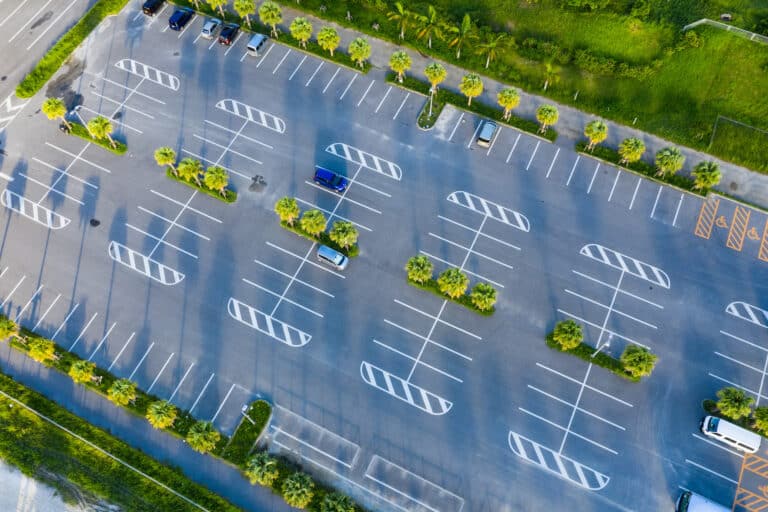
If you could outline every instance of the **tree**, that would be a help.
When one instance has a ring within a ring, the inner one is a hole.
[[[46,364],[50,361],[56,359],[55,349],[55,345],[53,341],[38,337],[34,337],[28,340],[29,357],[40,363]]]
[[[351,59],[355,62],[362,68],[364,67],[364,62],[371,56],[371,47],[367,40],[361,37],[356,37],[350,44],[348,50]]]
[[[487,69],[492,61],[498,56],[498,52],[512,45],[511,40],[507,34],[490,32],[486,36],[485,40],[481,43],[477,45],[476,52],[477,55],[486,57],[485,69]]]
[[[201,185],[199,177],[203,171],[203,167],[201,162],[193,158],[189,157],[182,159],[177,168],[177,174],[183,179],[187,181],[194,181],[199,186]]]
[[[331,492],[333,493],[326,494],[320,504],[320,512],[355,512],[356,508],[354,502],[347,496],[338,492]]]
[[[246,465],[245,474],[249,479],[252,484],[258,484],[263,486],[270,487],[279,476],[277,461],[266,452],[259,452],[250,459]]]
[[[618,148],[618,152],[621,157],[619,164],[630,164],[639,160],[645,151],[645,145],[641,139],[633,137],[623,139]]]
[[[656,155],[655,162],[657,169],[656,175],[664,177],[673,175],[681,169],[682,169],[685,159],[685,158],[677,147],[668,147],[659,151]]]
[[[84,384],[90,382],[92,379],[95,368],[95,364],[85,360],[78,360],[71,365],[68,374],[76,384]]]
[[[589,142],[587,149],[588,151],[592,151],[596,145],[603,141],[607,138],[608,130],[606,123],[601,120],[593,120],[586,124],[584,131],[584,135],[588,138]]]
[[[744,391],[733,387],[727,387],[717,391],[717,407],[722,414],[736,421],[748,416],[751,412],[751,407],[754,402],[754,398],[747,396]]]
[[[282,23],[282,12],[280,6],[273,1],[267,0],[260,6],[258,11],[261,22],[272,27],[271,33],[273,37],[278,38],[277,24]]]
[[[509,120],[511,116],[511,111],[519,105],[520,101],[520,96],[518,91],[511,87],[506,87],[498,92],[497,97],[498,104],[504,109],[503,119]]]
[[[565,351],[573,349],[580,345],[583,340],[583,336],[582,327],[573,320],[565,320],[557,323],[552,334],[552,339],[559,345],[561,350]]]
[[[200,453],[206,453],[212,451],[220,440],[221,436],[219,432],[215,430],[212,423],[208,421],[198,421],[189,430],[186,437],[186,441],[192,449]]]
[[[341,39],[337,31],[332,27],[323,27],[319,32],[317,36],[317,41],[320,47],[330,52],[330,55],[333,56],[334,52],[339,46]]]
[[[214,165],[208,167],[204,175],[204,183],[207,188],[218,191],[223,197],[226,197],[226,188],[229,182],[229,177],[227,171],[222,167]]]
[[[250,15],[254,15],[256,11],[255,0],[234,0],[233,6],[238,15],[242,18],[245,17],[247,25],[251,27]]]
[[[276,202],[274,209],[275,213],[279,216],[281,221],[291,226],[292,226],[300,214],[300,209],[295,199],[290,197],[283,197]]]
[[[423,255],[418,255],[410,258],[405,267],[407,274],[409,280],[418,283],[422,284],[428,281],[432,278],[433,270],[433,265],[427,257]]]
[[[318,210],[309,210],[304,212],[300,220],[300,225],[303,230],[309,234],[315,237],[319,236],[326,228],[327,224],[327,220],[322,212]]]
[[[108,395],[108,399],[117,405],[125,406],[136,399],[136,385],[131,381],[124,378],[115,381],[108,390],[107,395]]]
[[[351,222],[347,221],[335,221],[333,224],[329,234],[330,239],[341,246],[346,249],[356,244],[359,235],[357,230]]]
[[[754,412],[754,419],[755,427],[764,435],[768,435],[768,407],[762,406],[764,407],[757,407]]]
[[[479,75],[473,73],[469,73],[463,77],[459,85],[460,90],[468,99],[468,106],[471,105],[472,98],[479,96],[483,90],[483,84]]]
[[[443,65],[437,62],[433,62],[426,66],[425,71],[425,75],[431,84],[430,93],[430,104],[429,117],[431,118],[432,114],[433,100],[438,88],[438,85],[444,81],[447,75],[447,72]]]
[[[158,165],[164,167],[169,166],[174,175],[178,176],[178,172],[175,167],[175,164],[177,156],[175,151],[169,147],[161,147],[154,151],[154,157]]]
[[[60,119],[65,125],[67,129],[71,129],[71,125],[65,118],[67,111],[66,105],[61,99],[52,97],[45,100],[42,106],[42,110],[49,120]]]
[[[96,139],[107,139],[112,147],[116,147],[116,144],[111,137],[111,133],[113,132],[113,125],[106,117],[99,115],[88,121],[87,128],[92,137]]]
[[[550,61],[545,63],[545,80],[543,88],[545,92],[549,86],[559,81],[560,76],[559,75],[560,68],[556,66]]]
[[[404,73],[410,69],[412,61],[410,55],[404,51],[397,50],[391,55],[389,63],[390,67],[397,75],[398,82],[402,84]]]
[[[705,189],[707,190],[719,184],[721,179],[721,174],[719,166],[716,162],[710,161],[704,161],[697,164],[694,168],[691,173],[694,177],[694,188],[700,190]]]
[[[315,484],[308,475],[300,472],[296,472],[285,479],[282,486],[282,491],[283,497],[286,503],[295,508],[304,509],[310,502],[314,495]]]
[[[552,105],[546,104],[539,106],[536,112],[536,117],[541,125],[539,132],[541,133],[545,133],[548,127],[555,124],[559,118],[559,113],[556,107]]]
[[[473,288],[470,294],[470,298],[473,305],[478,309],[482,311],[488,311],[493,308],[497,300],[497,292],[490,284],[484,283],[477,283]]]
[[[306,49],[307,42],[311,37],[313,30],[312,24],[304,17],[297,17],[292,22],[289,28],[292,36],[299,41],[301,47]]]
[[[453,268],[443,271],[439,276],[437,281],[440,292],[454,299],[457,299],[465,293],[469,283],[468,277],[458,268]]]
[[[477,39],[475,34],[476,30],[472,22],[469,14],[465,14],[460,24],[447,28],[452,35],[449,40],[449,47],[456,47],[457,51],[456,55],[457,61],[460,57],[462,48],[467,44]]]
[[[391,21],[396,21],[399,32],[399,38],[404,40],[406,30],[412,21],[416,20],[414,13],[405,9],[400,1],[395,2],[395,10],[388,13],[387,18]]]
[[[163,429],[172,426],[178,414],[178,409],[168,401],[164,400],[157,400],[150,404],[147,410],[146,418],[153,427],[157,429]]]
[[[443,39],[443,35],[442,31],[443,25],[436,10],[432,5],[427,5],[427,15],[419,15],[416,17],[419,27],[417,33],[417,39],[421,40],[422,38],[427,37],[428,41],[428,48],[432,48],[432,38]]]
[[[5,317],[0,317],[0,340],[4,340],[10,337],[17,337],[19,334],[19,327],[14,321],[9,318]]]
[[[620,359],[625,371],[634,377],[641,377],[650,375],[658,359],[657,355],[653,354],[646,348],[635,345],[628,345],[623,352]]]
[[[218,9],[223,19],[224,15],[223,6],[227,4],[227,0],[206,0],[207,2],[211,7],[211,8],[215,10]]]

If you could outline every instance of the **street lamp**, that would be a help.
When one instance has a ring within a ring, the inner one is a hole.
[[[603,344],[597,347],[597,349],[591,354],[590,358],[594,358],[603,348],[608,348],[610,345],[611,341],[613,337],[613,334],[610,334],[606,342]]]

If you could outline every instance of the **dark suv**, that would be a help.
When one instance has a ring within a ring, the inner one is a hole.
[[[228,23],[223,25],[218,39],[218,43],[230,46],[237,36],[240,27],[236,24],[232,23]]]
[[[158,11],[163,4],[165,0],[146,0],[143,5],[142,9],[144,14],[152,16]]]
[[[177,8],[169,20],[169,27],[173,30],[180,31],[187,23],[191,19],[194,14],[194,10],[187,8]]]
[[[348,184],[348,180],[345,178],[333,172],[321,167],[316,167],[314,177],[313,179],[315,183],[340,193],[344,191]]]

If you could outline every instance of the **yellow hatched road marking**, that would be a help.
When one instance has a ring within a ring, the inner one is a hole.
[[[736,206],[733,215],[726,243],[726,246],[734,250],[738,251],[742,250],[745,236],[747,232],[751,211],[744,207]]]
[[[706,239],[710,238],[716,214],[719,207],[720,199],[718,198],[710,198],[710,199],[702,203],[699,216],[694,231],[695,235]]]

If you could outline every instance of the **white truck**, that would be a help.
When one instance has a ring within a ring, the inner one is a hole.
[[[690,491],[684,491],[678,499],[676,507],[676,512],[730,512],[731,508],[723,506],[694,493]]]

